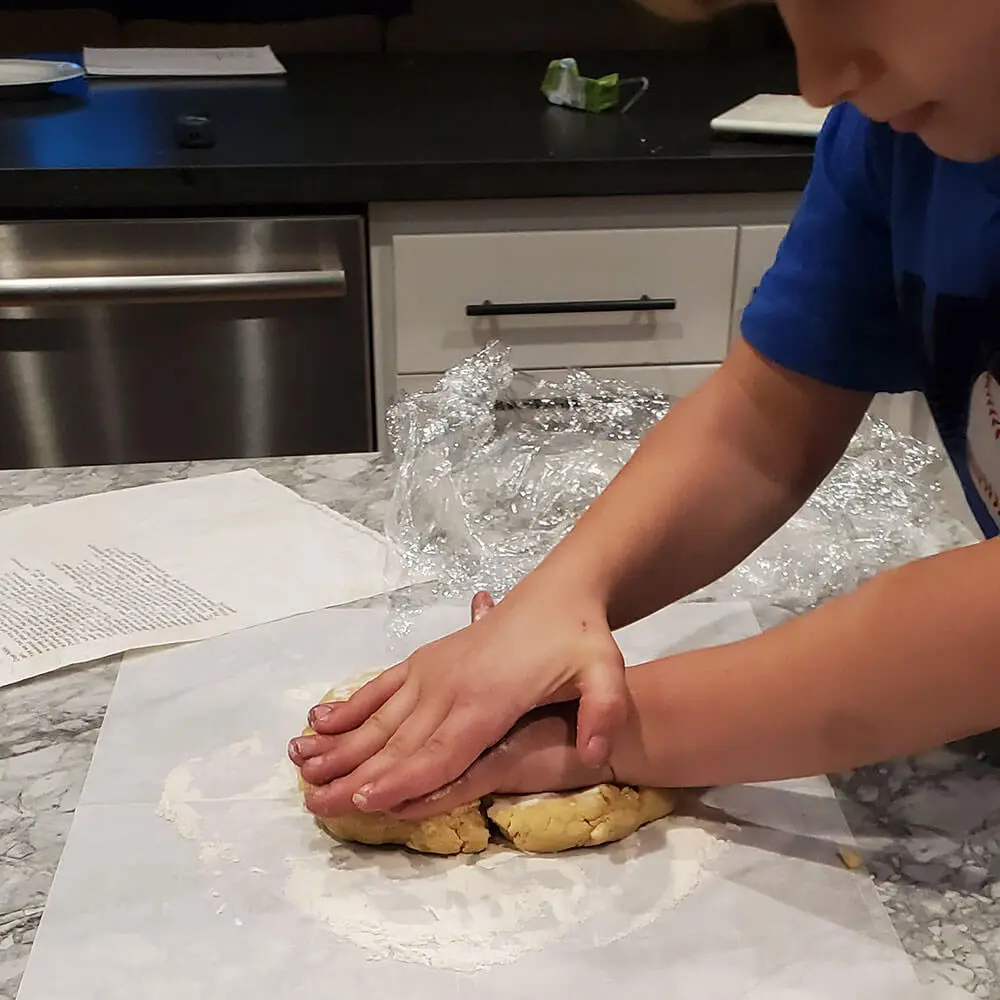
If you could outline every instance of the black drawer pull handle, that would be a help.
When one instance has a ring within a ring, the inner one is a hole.
[[[613,300],[534,302],[514,303],[495,303],[487,299],[480,304],[471,304],[466,306],[466,316],[473,317],[521,316],[596,313],[643,312],[675,310],[678,304],[674,298],[656,299],[644,295],[635,299]]]

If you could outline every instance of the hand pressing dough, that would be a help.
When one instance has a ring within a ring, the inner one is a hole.
[[[319,824],[340,840],[371,845],[398,844],[422,853],[445,855],[464,853],[477,853],[485,850],[489,842],[489,829],[478,801],[438,816],[419,821],[393,819],[383,814],[355,812],[338,817],[318,818]],[[376,675],[370,675],[359,680],[346,689],[333,689],[323,697],[322,702],[330,702],[344,699]],[[307,727],[302,735],[312,735],[314,731]],[[300,778],[300,786],[305,789],[306,783]]]
[[[549,853],[613,842],[627,837],[646,824],[670,814],[676,806],[676,795],[666,790],[601,784],[584,790],[529,796],[496,796],[487,810],[477,801],[444,814],[419,821],[393,819],[383,814],[354,812],[340,817],[318,818],[318,823],[339,840],[374,845],[399,844],[418,852],[441,855],[482,852],[489,845],[490,833],[486,815],[516,849],[529,853]],[[344,700],[378,674],[369,674],[345,687],[331,690],[321,700],[325,702]],[[312,735],[314,731],[307,727],[302,735]],[[305,791],[306,783],[299,777],[300,787]]]
[[[676,807],[676,796],[670,791],[651,788],[637,788],[602,784],[582,791],[531,796],[495,797],[488,811],[488,817],[515,847],[527,853],[548,853],[615,842],[629,836],[642,826],[670,814]]]

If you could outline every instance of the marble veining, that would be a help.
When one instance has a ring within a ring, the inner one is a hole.
[[[1000,757],[992,741],[986,739],[832,777],[872,879],[900,937],[925,983],[951,984],[978,998],[1000,998]],[[64,670],[0,690],[0,1000],[14,999],[86,773],[120,662],[115,658]],[[26,503],[41,504],[97,492],[251,467],[311,499],[380,530],[389,493],[388,477],[379,460],[365,455],[51,470],[0,472],[0,512]]]

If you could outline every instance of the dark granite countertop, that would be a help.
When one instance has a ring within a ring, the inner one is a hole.
[[[548,56],[334,56],[289,58],[287,80],[82,81],[41,99],[0,101],[0,210],[7,216],[163,210],[326,207],[378,201],[776,191],[801,189],[811,165],[812,144],[801,140],[745,140],[712,136],[709,119],[756,92],[795,90],[794,66],[778,53],[726,57],[670,53],[630,54],[582,58],[581,70],[591,76],[614,70],[651,79],[649,93],[626,115],[608,113],[598,116],[550,106],[538,90]],[[182,114],[210,115],[218,139],[212,149],[179,149],[173,123]]]

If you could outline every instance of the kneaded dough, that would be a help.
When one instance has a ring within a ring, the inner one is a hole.
[[[452,855],[462,853],[478,853],[486,849],[489,842],[489,831],[478,801],[439,816],[419,821],[395,820],[382,814],[353,813],[337,817],[318,819],[319,824],[340,840],[372,845],[397,844],[418,852],[439,855]]]
[[[331,834],[341,840],[371,845],[401,845],[422,853],[445,855],[482,852],[488,846],[490,835],[488,825],[478,801],[441,815],[418,821],[395,819],[380,813],[363,813],[358,811],[337,817],[317,818],[318,823]],[[358,680],[347,688],[330,690],[321,700],[327,702],[342,700],[362,686],[375,675],[370,675]],[[314,731],[307,727],[302,735],[312,735]],[[305,791],[306,784],[300,776],[300,785]]]
[[[528,853],[551,853],[613,842],[627,837],[646,824],[672,813],[678,798],[670,790],[601,784],[587,789],[522,796],[495,796],[486,808],[479,800],[441,815],[418,821],[394,819],[383,814],[354,812],[339,817],[317,818],[317,822],[337,839],[371,845],[400,845],[422,853],[445,855],[484,852],[490,841],[489,819],[515,849]],[[342,688],[332,689],[320,701],[324,702],[343,700],[378,674],[369,674]],[[303,792],[308,787],[300,775],[299,783]],[[302,735],[313,735],[313,729],[306,727]]]
[[[630,835],[646,824],[667,816],[676,808],[677,796],[668,790],[602,784],[581,791],[530,796],[496,796],[487,811],[489,818],[515,847],[527,853],[548,853],[615,842]]]

